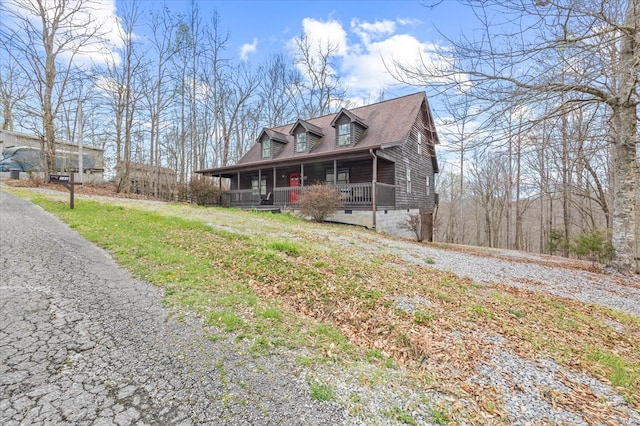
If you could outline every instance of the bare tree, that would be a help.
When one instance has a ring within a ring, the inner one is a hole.
[[[221,162],[222,166],[228,165],[230,152],[232,151],[232,138],[235,134],[236,129],[239,124],[239,119],[242,115],[242,110],[247,104],[250,98],[254,93],[258,85],[258,80],[257,75],[253,73],[246,67],[242,65],[238,67],[230,70],[230,74],[223,76],[224,85],[220,89],[218,93],[221,110],[221,119],[219,123],[221,129],[222,149]]]
[[[441,134],[448,143],[449,149],[459,155],[459,177],[450,176],[447,180],[450,186],[449,190],[451,214],[447,215],[447,234],[449,238],[448,242],[459,242],[465,234],[465,218],[453,212],[461,212],[462,206],[465,201],[465,192],[466,178],[465,174],[466,160],[466,154],[470,149],[474,149],[478,143],[476,139],[474,99],[465,93],[460,93],[458,97],[445,97],[444,104],[448,116],[442,120]]]
[[[298,116],[302,118],[308,118],[320,116],[333,112],[343,105],[346,99],[346,90],[341,84],[340,79],[336,71],[334,62],[339,48],[340,47],[328,41],[323,44],[320,40],[315,46],[309,35],[304,34],[295,39],[296,49],[295,63],[300,69],[302,76],[295,87],[296,93]]]
[[[473,160],[474,165],[470,169],[471,180],[469,184],[472,193],[476,199],[483,213],[484,231],[484,245],[491,247],[499,247],[501,240],[500,231],[506,208],[508,196],[508,175],[507,166],[504,160],[504,156],[499,154],[476,154]]]
[[[280,53],[269,58],[263,69],[263,76],[260,82],[258,91],[262,102],[265,127],[275,127],[295,120],[295,98],[291,92],[292,88],[300,85],[301,75],[292,68],[285,56]]]
[[[122,58],[120,62],[110,61],[107,86],[113,97],[115,112],[116,160],[117,176],[117,192],[130,192],[130,172],[132,157],[132,151],[134,135],[134,125],[138,111],[140,107],[139,102],[143,98],[142,87],[144,64],[141,53],[135,39],[134,30],[140,19],[141,13],[136,2],[126,3],[121,14],[121,27],[120,37],[122,44],[121,52]]]
[[[188,131],[187,127],[188,99],[189,94],[188,87],[188,70],[187,66],[189,59],[189,47],[191,43],[191,38],[189,26],[182,20],[178,24],[174,46],[175,54],[173,57],[174,66],[177,80],[176,91],[179,98],[179,115],[177,120],[180,126],[178,140],[177,139],[179,156],[178,174],[179,182],[183,184],[187,182],[187,135]]]
[[[154,64],[154,71],[145,79],[146,85],[144,92],[147,98],[147,106],[149,110],[150,123],[149,165],[160,165],[160,143],[161,121],[164,113],[170,105],[172,92],[168,84],[171,77],[168,66],[175,51],[171,48],[177,25],[166,7],[160,12],[152,12],[150,20],[148,24],[152,34],[150,39],[156,58]]]
[[[554,97],[558,108],[563,105],[562,96],[571,94],[571,104],[575,106],[600,103],[608,107],[608,143],[612,144],[613,203],[612,243],[616,251],[612,264],[619,272],[632,273],[637,267],[636,202],[638,189],[637,130],[637,114],[640,65],[640,0],[589,0],[582,2],[558,0],[532,1],[508,0],[475,2],[468,0],[468,4],[479,18],[482,32],[461,41],[448,40],[453,49],[440,56],[438,67],[424,61],[420,67],[397,64],[397,76],[405,81],[426,84],[448,77],[460,81],[461,74],[470,81],[469,85],[481,98],[502,99],[507,98],[539,102]],[[571,55],[565,54],[569,48]]]
[[[203,29],[201,15],[198,5],[195,0],[191,0],[188,18],[189,36],[188,52],[189,62],[188,66],[189,74],[189,140],[191,161],[188,162],[191,171],[198,169],[198,161],[205,156],[205,143],[200,132],[198,131],[199,109],[202,90],[200,70],[202,66],[205,44],[205,32]]]
[[[55,170],[56,164],[55,156],[56,118],[67,95],[67,88],[75,70],[75,58],[102,36],[101,27],[97,24],[90,1],[86,0],[16,0],[0,3],[0,13],[5,21],[0,32],[0,44],[8,56],[20,67],[23,74],[28,80],[31,95],[37,98],[40,109],[41,128],[36,130],[41,136],[41,148],[45,155],[43,167],[46,173]]]
[[[18,69],[18,64],[11,61],[0,61],[0,108],[2,108],[2,130],[14,131],[14,112],[18,104],[27,98],[27,91],[23,81],[19,80],[20,76]]]
[[[212,163],[220,166],[220,160],[222,156],[223,147],[220,123],[223,121],[224,107],[222,100],[224,97],[220,94],[224,91],[226,70],[230,65],[230,59],[223,56],[223,54],[227,47],[230,36],[227,31],[222,31],[220,25],[220,16],[216,11],[212,16],[207,31],[207,41],[209,48],[205,59],[203,80],[208,88],[207,98],[207,102],[205,110],[205,117],[207,124],[207,130],[210,129],[212,134],[206,139],[212,139],[211,149]],[[206,157],[201,160],[206,161]],[[203,162],[201,166],[206,166]],[[208,153],[209,149],[205,151]]]

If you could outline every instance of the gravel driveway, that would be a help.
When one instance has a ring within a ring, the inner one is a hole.
[[[401,424],[390,419],[387,407],[413,407],[412,416],[422,424],[429,424],[434,404],[447,399],[447,395],[418,391],[405,383],[402,369],[390,371],[385,384],[362,386],[362,378],[378,374],[361,365],[346,368],[334,365],[311,372],[291,363],[292,356],[248,357],[235,341],[208,341],[198,320],[176,321],[161,306],[162,291],[146,283],[134,280],[114,264],[109,255],[85,241],[40,208],[0,191],[1,247],[2,271],[13,271],[7,279],[3,275],[0,302],[3,327],[0,332],[0,424],[319,424]],[[499,250],[471,249],[467,252],[447,250],[346,227],[333,234],[316,227],[311,231],[339,247],[355,246],[368,255],[393,254],[409,261],[466,276],[481,284],[497,282],[549,293],[609,307],[640,316],[640,284],[638,278],[585,270],[588,265],[552,257]],[[587,375],[575,374],[548,359],[529,360],[520,357],[503,345],[501,336],[484,336],[494,356],[479,368],[472,380],[500,393],[505,401],[505,421],[512,425],[543,424],[601,424],[640,425],[640,413],[631,409],[611,387]],[[571,386],[578,386],[597,397],[610,411],[608,419],[597,419],[550,404],[545,392],[571,393]],[[338,403],[319,403],[309,398],[309,377],[334,385]],[[210,224],[239,232],[275,232],[266,226],[242,223],[229,212],[229,221],[219,212],[220,224]],[[306,230],[280,229],[284,237],[305,238]],[[149,203],[145,208],[162,210],[162,205]],[[193,214],[207,215],[205,209]]]
[[[452,272],[463,277],[469,277],[479,283],[502,283],[535,291],[550,293],[584,302],[608,307],[640,317],[640,275],[629,277],[615,273],[588,271],[589,262],[571,261],[554,257],[500,249],[483,249],[471,248],[471,253],[433,248],[426,245],[397,240],[388,240],[378,244],[376,249],[369,246],[368,250],[384,250],[400,254],[406,260],[425,265],[425,259],[431,259],[429,266],[443,271]]]

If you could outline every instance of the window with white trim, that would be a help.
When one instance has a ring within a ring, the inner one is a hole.
[[[261,180],[260,185],[258,185],[258,176],[253,176],[251,179],[252,194],[255,195],[266,195],[267,180],[266,177],[262,177]]]
[[[426,194],[427,196],[431,194],[431,176],[427,176],[426,179]]]
[[[301,132],[296,134],[296,152],[305,152],[307,148],[307,135],[305,132]]]
[[[412,192],[411,179],[411,169],[409,168],[407,168],[406,175],[406,191],[407,193],[411,193]]]
[[[340,146],[349,145],[350,143],[351,129],[351,124],[349,123],[345,123],[347,124],[342,124],[338,126],[338,145]]]
[[[262,142],[262,156],[263,158],[267,158],[271,157],[271,141],[267,139]]]
[[[419,131],[418,130],[417,137],[417,143],[418,155],[422,155],[422,133]]]
[[[349,168],[340,168],[337,172],[337,179],[336,184],[349,184]],[[326,171],[326,183],[333,184],[334,182],[334,173],[333,168],[327,168]]]

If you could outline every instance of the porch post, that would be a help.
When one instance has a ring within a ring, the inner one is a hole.
[[[376,195],[377,189],[376,191],[377,175],[377,156],[372,148],[370,152],[373,158],[373,164],[372,169],[373,167],[372,178],[372,222],[374,229],[376,229],[377,223],[377,204]]]
[[[337,161],[335,158],[333,161],[333,172],[334,180],[333,184],[336,185],[337,185]]]
[[[258,169],[259,174],[258,179],[258,193],[260,199],[262,197],[261,186],[261,169]]]
[[[236,194],[236,201],[240,202],[241,200],[241,195],[239,191],[240,191],[240,171],[238,171],[237,174],[237,188],[238,192]]]
[[[272,176],[273,174],[273,179],[272,190],[271,199],[275,205],[276,190],[275,192],[275,190],[277,186],[277,181],[276,168],[274,165]]]
[[[302,162],[300,166],[301,170],[300,175],[301,173],[300,180],[300,186],[303,187],[304,187],[304,165]]]

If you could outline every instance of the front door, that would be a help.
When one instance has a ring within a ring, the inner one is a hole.
[[[289,202],[293,204],[298,202],[299,195],[299,191],[298,187],[300,186],[300,172],[290,172],[289,175],[289,187],[291,188],[289,194]]]

